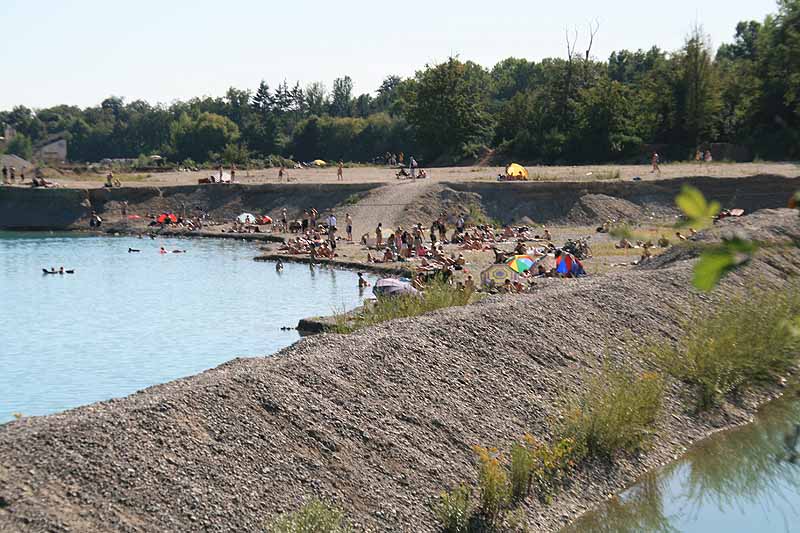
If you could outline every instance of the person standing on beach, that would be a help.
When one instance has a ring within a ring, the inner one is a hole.
[[[279,169],[278,178],[278,180],[279,182],[283,180],[285,167],[284,166],[282,163]]]
[[[332,211],[329,216],[327,221],[329,229],[332,228],[336,228],[337,224],[337,219],[334,213]]]
[[[382,223],[378,223],[378,224],[375,231],[376,239],[376,247],[381,247],[383,243],[382,228]]]
[[[14,166],[11,166],[9,170],[9,173],[10,181],[13,182],[15,181],[16,170]]]
[[[283,208],[281,212],[281,223],[282,231],[284,232],[288,232],[288,225],[287,212],[286,208]]]
[[[230,171],[231,177],[231,183],[235,183],[236,165],[234,164],[232,164],[231,169],[231,173]]]
[[[336,247],[336,235],[337,229],[335,225],[328,228],[328,239],[330,248],[333,254],[335,253]]]
[[[409,165],[411,177],[412,179],[416,179],[416,173],[418,165],[418,164],[414,157],[410,155]]]
[[[346,235],[348,242],[352,242],[353,241],[352,234],[352,220],[351,216],[348,212],[346,215],[345,223],[346,221]]]
[[[654,152],[651,159],[652,167],[651,173],[656,173],[656,171],[660,177],[659,156],[658,152]]]
[[[343,181],[343,160],[340,160],[338,164],[337,173],[337,181]]]
[[[3,166],[2,169],[2,179],[3,183],[7,183],[8,179],[8,168],[5,166]]]

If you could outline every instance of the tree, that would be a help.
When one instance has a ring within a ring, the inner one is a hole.
[[[489,139],[491,119],[487,111],[490,81],[489,76],[485,69],[472,62],[463,63],[457,59],[450,57],[446,62],[429,67],[416,73],[413,84],[407,88],[408,120],[415,127],[418,139],[426,157],[432,159],[445,155],[460,157],[464,148],[471,144],[482,143]]]
[[[262,80],[252,100],[252,106],[255,111],[263,116],[264,115],[271,113],[274,106],[274,98],[268,86],[264,80]]]
[[[31,139],[23,133],[17,133],[6,146],[6,152],[9,154],[16,155],[24,159],[29,160],[32,158],[33,152]]]
[[[376,113],[385,112],[392,114],[396,113],[395,105],[399,97],[399,88],[402,81],[401,76],[391,75],[384,79],[377,91],[377,95],[373,102],[373,107]]]
[[[716,69],[712,62],[710,51],[711,47],[706,36],[702,32],[702,27],[696,26],[688,38],[679,57],[679,64],[681,75],[681,84],[678,97],[683,103],[683,109],[682,124],[684,132],[684,139],[692,146],[698,146],[703,142],[714,138],[717,132],[717,122],[721,108],[721,102],[719,96],[718,78]]]
[[[344,117],[352,116],[352,94],[353,86],[352,79],[348,76],[341,78],[336,78],[333,83],[333,87],[332,98],[330,106],[330,112],[331,116]]]
[[[319,116],[325,113],[330,104],[328,100],[326,89],[323,83],[319,82],[313,82],[306,87],[305,95],[307,108],[309,114]]]
[[[211,113],[202,113],[195,120],[184,114],[172,125],[172,137],[178,160],[183,160],[188,158],[198,161],[205,161],[209,159],[211,154],[223,152],[228,145],[236,143],[240,136],[239,127],[226,117]]]
[[[353,105],[354,109],[354,116],[367,118],[371,113],[373,105],[373,101],[372,97],[368,94],[360,94],[356,99]]]

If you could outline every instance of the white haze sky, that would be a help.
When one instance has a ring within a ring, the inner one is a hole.
[[[678,49],[695,21],[701,23],[715,47],[732,39],[737,21],[762,18],[777,11],[775,0],[677,0],[654,2],[643,0],[538,0],[460,1],[300,0],[277,2],[265,0],[0,0],[0,111],[19,105],[38,108],[64,103],[83,107],[98,104],[109,95],[165,103],[201,95],[220,96],[230,87],[255,89],[262,78],[273,87],[284,79],[304,85],[319,80],[330,90],[333,78],[349,74],[353,78],[356,94],[375,91],[386,74],[409,76],[428,63],[439,62],[454,54],[489,67],[508,56],[536,59],[565,56],[565,27],[579,29],[578,50],[586,50],[589,22],[598,19],[600,26],[591,55],[605,60],[613,50],[647,48],[656,45],[667,50]]]

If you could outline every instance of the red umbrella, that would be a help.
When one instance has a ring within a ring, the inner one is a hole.
[[[264,215],[261,220],[263,224],[270,224],[273,222],[272,218],[266,215]]]
[[[168,220],[173,223],[177,223],[177,216],[171,213],[163,213],[157,217],[156,221],[161,224],[165,223]]]

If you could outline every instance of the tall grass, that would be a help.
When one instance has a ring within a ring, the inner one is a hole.
[[[361,313],[355,315],[351,314],[336,314],[334,331],[340,333],[348,333],[361,328],[381,323],[392,319],[416,316],[439,309],[450,307],[467,305],[470,301],[472,294],[467,291],[461,291],[443,281],[437,279],[428,283],[422,293],[418,295],[405,295],[379,298],[376,303],[365,307]]]
[[[346,523],[343,512],[336,508],[317,499],[312,499],[304,504],[301,508],[294,512],[283,514],[267,527],[268,533],[350,533],[354,530]]]
[[[647,373],[637,376],[616,368],[607,367],[597,376],[591,379],[583,392],[568,398],[561,429],[562,437],[574,441],[577,457],[588,456],[611,457],[621,451],[633,452],[642,448],[653,433],[653,427],[661,408],[664,388],[661,377],[653,373]]]
[[[700,318],[689,325],[682,341],[675,347],[663,344],[654,348],[654,356],[669,374],[697,387],[697,409],[706,409],[716,404],[727,395],[758,383],[774,381],[796,363],[800,354],[800,339],[793,330],[792,323],[800,314],[800,295],[796,284],[786,291],[771,291],[736,297],[709,316]]]

